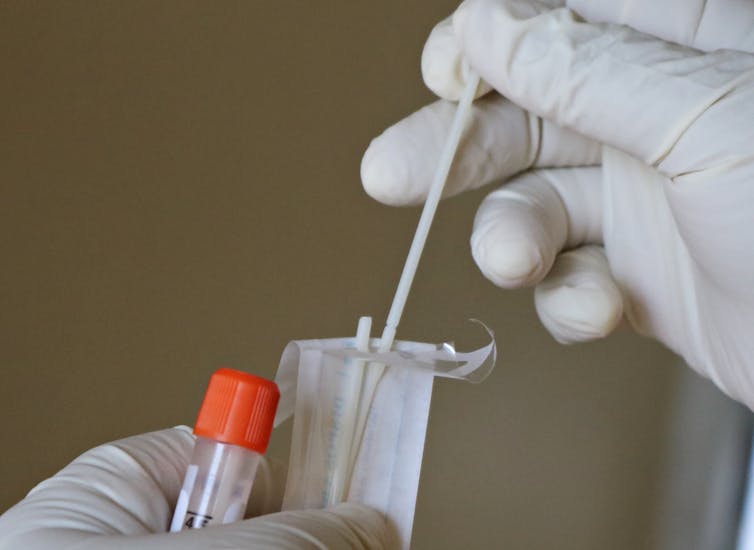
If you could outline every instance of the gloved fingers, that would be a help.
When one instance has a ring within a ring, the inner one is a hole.
[[[53,540],[53,547],[62,547],[61,541],[75,533],[108,534],[140,534],[164,531],[169,524],[193,445],[193,437],[189,428],[183,426],[135,436],[99,446],[84,453],[55,475],[39,484],[20,502],[0,517],[0,530],[3,534],[3,541],[14,540],[18,542],[17,548],[33,548],[32,542],[38,540]]]
[[[445,195],[449,196],[507,178],[532,166],[572,166],[598,164],[600,156],[600,145],[578,134],[533,116],[496,93],[475,101],[470,124],[462,140],[446,184]],[[374,198],[389,205],[405,205],[421,203],[425,199],[455,111],[455,104],[445,101],[437,101],[412,114],[386,130],[372,141],[364,155],[361,165],[362,182],[367,193]]]
[[[754,53],[754,35],[751,31],[754,26],[754,2],[739,2],[699,0],[603,0],[596,2],[589,0],[569,0],[566,5],[591,23],[606,22],[627,25],[641,32],[647,33],[662,39],[706,51],[721,49],[731,49]]]
[[[148,536],[128,537],[90,537],[77,546],[77,550],[203,550],[210,548],[297,550],[359,550],[391,548],[392,532],[384,517],[373,509],[358,504],[344,503],[330,509],[318,510],[287,511],[221,526]]]
[[[470,65],[499,92],[529,111],[629,153],[672,177],[743,158],[752,139],[751,123],[737,114],[754,100],[754,92],[747,74],[754,70],[754,56],[734,51],[718,51],[706,53],[672,44],[620,25],[586,23],[566,8],[551,10],[535,3],[512,0],[466,0],[456,12],[453,19],[454,31]]]
[[[612,275],[603,249],[598,246],[584,246],[559,255],[547,276],[535,289],[535,306],[541,321],[556,340],[564,344],[589,341],[605,337],[612,332],[622,319],[623,311],[623,300],[619,289]]]
[[[539,170],[524,173],[486,197],[477,212],[471,239],[472,254],[482,273],[496,285],[506,288],[535,285],[540,282],[550,270],[557,255],[562,249],[590,243],[600,243],[602,238],[602,193],[601,170],[597,167]]]

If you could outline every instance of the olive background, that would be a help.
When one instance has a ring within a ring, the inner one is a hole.
[[[433,25],[453,11],[454,1],[382,1],[197,2],[193,1],[11,2],[0,3],[0,255],[0,408],[3,451],[0,455],[0,511],[17,501],[34,485],[92,446],[129,435],[193,421],[210,372],[223,365],[273,377],[282,348],[291,339],[352,335],[359,315],[370,314],[381,327],[419,214],[418,208],[392,209],[372,201],[360,188],[359,159],[373,135],[433,98],[420,79],[421,46]],[[625,328],[602,343],[564,347],[556,344],[537,321],[530,290],[500,291],[481,276],[470,258],[468,240],[476,207],[488,189],[442,202],[399,333],[405,339],[443,341],[468,317],[483,319],[498,335],[499,365],[481,386],[443,380],[436,382],[416,513],[413,548],[637,549],[650,546],[674,385],[681,371],[671,353]],[[285,457],[286,429],[275,435],[272,454]]]

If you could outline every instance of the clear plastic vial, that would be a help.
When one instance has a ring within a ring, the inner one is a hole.
[[[201,528],[209,525],[229,523],[243,518],[258,464],[267,447],[279,398],[279,391],[274,382],[239,371],[221,368],[212,375],[194,427],[196,443],[184,480],[170,528],[174,532],[189,528]]]

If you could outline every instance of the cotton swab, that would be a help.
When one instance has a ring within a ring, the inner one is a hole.
[[[391,349],[407,300],[430,229],[464,130],[471,115],[473,100],[479,85],[479,75],[468,69],[466,84],[459,102],[438,162],[409,251],[388,315],[377,352],[385,353]],[[352,468],[363,434],[370,404],[378,383],[386,366],[378,363],[370,363],[366,368],[360,400],[361,405],[352,442],[349,462]]]
[[[471,113],[471,108],[479,83],[479,76],[468,70],[468,80],[458,105],[433,178],[411,246],[396,290],[382,335],[379,348],[380,353],[390,351],[409,294],[428,235],[434,217],[446,183],[450,168],[461,140],[462,134]]]

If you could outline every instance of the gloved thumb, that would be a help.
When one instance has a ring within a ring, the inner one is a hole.
[[[421,63],[422,76],[426,86],[440,98],[452,101],[459,100],[469,75],[469,67],[465,60],[465,55],[454,27],[464,15],[463,3],[455,14],[439,22],[432,30],[425,44],[422,52]],[[532,9],[534,14],[562,6],[565,0],[551,0],[547,2],[533,3],[526,4],[526,9]],[[494,88],[482,79],[477,90],[476,97],[484,96]]]
[[[754,56],[740,52],[728,51],[703,52],[669,43],[621,25],[586,23],[567,8],[550,9],[542,4],[512,0],[466,0],[453,16],[453,32],[467,61],[480,76],[502,94],[527,110],[602,143],[624,151],[671,177],[707,168],[746,151],[751,136],[750,122],[735,114],[752,100],[752,87],[746,85],[754,65]],[[709,140],[709,135],[722,136],[720,140]]]
[[[453,28],[453,17],[448,17],[436,25],[431,32],[423,48],[421,60],[422,77],[427,87],[440,98],[452,101],[458,101],[462,94],[468,75],[468,66],[464,61],[464,57]],[[491,91],[493,87],[481,80],[476,93],[477,98]]]

